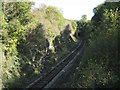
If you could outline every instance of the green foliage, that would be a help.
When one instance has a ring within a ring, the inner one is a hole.
[[[46,13],[45,18],[47,19],[53,24],[57,25],[60,30],[62,30],[64,25],[64,20],[63,16],[57,8],[50,6],[48,6],[45,11],[45,15]]]
[[[77,23],[74,21],[72,21],[72,25],[74,30],[77,30]]]
[[[80,34],[83,34],[89,31],[90,31],[90,26],[91,28],[90,23],[87,19],[87,15],[83,15],[81,20],[77,21],[77,29]]]
[[[29,13],[32,5],[33,5],[33,2],[18,2],[14,3],[10,2],[12,3],[6,3],[5,6],[5,11],[4,12],[6,13],[4,13],[6,21],[8,21],[8,22],[12,20],[12,19],[16,17],[20,19],[18,20],[22,23],[20,24],[24,24],[22,25],[26,24],[30,19],[29,15],[30,16],[29,14],[31,13]],[[3,6],[4,8],[4,3]]]
[[[88,45],[86,48],[81,61],[79,65],[79,69],[77,70],[76,71],[75,79],[73,84],[69,85],[69,87],[86,88],[110,88],[110,87],[114,88],[119,87],[120,77],[119,78],[120,74],[119,69],[120,63],[119,58],[118,58],[120,54],[118,50],[119,46],[119,39],[118,39],[120,36],[118,35],[120,26],[119,27],[120,17],[120,13],[119,6],[116,6],[120,3],[106,3],[100,6],[96,12],[97,13],[93,18],[92,22],[95,28],[95,31],[90,34],[91,38],[89,41]],[[99,13],[101,16],[101,23],[98,25],[98,21]],[[98,12],[100,8],[102,8],[101,12]],[[111,4],[114,6],[110,7]],[[73,76],[70,77],[73,78]],[[107,6],[107,10],[106,8]],[[97,24],[95,24],[96,22]],[[116,8],[117,7],[119,8]]]
[[[54,7],[50,6],[45,6],[45,5],[41,8],[37,9],[37,8],[32,10],[32,13],[31,10],[31,6],[34,4],[31,2],[14,2],[16,3],[10,2],[12,3],[1,4],[6,7],[4,12],[2,15],[2,18],[4,14],[5,18],[2,20],[1,25],[2,31],[0,31],[0,35],[2,36],[2,54],[3,52],[2,59],[2,77],[3,87],[9,88],[16,87],[24,87],[26,82],[27,83],[31,81],[30,80],[34,79],[37,75],[39,75],[46,70],[50,70],[53,64],[57,63],[58,59],[59,59],[64,55],[68,53],[73,46],[72,47],[73,43],[75,45],[76,44],[72,39],[71,37],[74,37],[72,31],[76,32],[71,28],[67,27],[67,25],[65,25],[65,21],[62,15],[58,9]],[[61,43],[58,43],[54,42],[54,40],[59,36],[60,36],[58,41]],[[63,47],[59,50],[58,51],[57,43],[60,48],[61,47]],[[74,29],[75,29],[76,26],[74,22]],[[72,24],[68,24],[71,26],[72,28]],[[65,31],[67,28],[68,32],[66,31]],[[52,51],[51,48],[50,48],[52,45]],[[64,30],[64,26],[66,26]],[[63,53],[60,52],[62,51]]]
[[[100,5],[95,8],[94,7],[94,11],[93,9],[95,15],[92,17],[92,21],[95,27],[98,27],[104,20],[103,14],[105,13],[105,9],[109,10],[107,11],[110,12],[110,9],[114,9],[115,11],[116,8],[120,8],[120,2],[116,2],[114,3],[110,2],[106,2],[106,3]]]
[[[1,26],[2,28],[2,34],[1,32],[2,39],[2,43],[3,45],[2,50],[3,56],[1,57],[5,57],[4,56],[6,57],[2,60],[2,81],[4,86],[2,87],[7,87],[12,86],[12,83],[15,79],[20,77],[21,68],[20,65],[20,58],[18,58],[18,53],[17,46],[21,43],[22,43],[26,40],[25,37],[25,31],[27,28],[25,27],[25,23],[26,25],[29,20],[30,22],[30,18],[28,18],[28,14],[31,18],[30,12],[30,8],[32,4],[32,3],[21,2],[18,2],[14,3],[6,3],[5,5],[4,18],[6,19],[2,20]],[[11,84],[8,82],[11,81]],[[25,13],[27,14],[25,17]],[[27,21],[24,21],[25,20]]]
[[[87,15],[82,15],[82,19],[79,21],[83,22],[87,22]]]
[[[92,31],[93,27],[93,26],[91,21],[87,21],[79,20],[81,21],[77,21],[77,30],[80,35],[83,36],[87,35]]]

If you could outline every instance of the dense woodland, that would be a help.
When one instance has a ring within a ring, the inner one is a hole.
[[[11,3],[2,3],[2,7],[6,7],[2,9],[2,14],[1,18],[2,20],[1,24],[2,28],[1,29],[0,34],[2,37],[2,59],[1,63],[2,67],[2,86],[6,88],[24,87],[32,80],[36,79],[38,77],[36,76],[41,76],[48,72],[59,60],[63,58],[63,56],[69,53],[72,49],[76,47],[79,40],[79,38],[77,35],[76,31],[77,25],[75,21],[64,19],[61,12],[55,7],[51,6],[41,5],[40,8],[31,8],[31,6],[35,4],[31,2],[15,2]]]
[[[39,76],[41,76],[48,72],[52,67],[62,59],[64,55],[66,55],[77,46],[78,42],[84,37],[88,36],[89,38],[83,54],[78,67],[75,72],[70,74],[69,80],[66,81],[66,85],[62,87],[83,88],[93,88],[114,87],[118,87],[120,82],[120,74],[119,70],[120,62],[119,58],[120,54],[119,49],[119,43],[120,37],[119,33],[120,25],[120,2],[115,3],[111,2],[106,2],[100,5],[93,9],[94,15],[91,20],[87,20],[87,16],[83,15],[81,20],[69,20],[64,18],[61,12],[58,8],[51,6],[42,5],[38,8],[31,8],[34,3],[32,2],[12,2],[10,3],[2,3],[0,4],[2,8],[0,14],[1,21],[0,22],[1,26],[0,31],[0,39],[2,40],[2,44],[1,48],[0,53],[2,53],[2,60],[0,61],[1,67],[1,72],[2,88],[9,88],[24,87],[31,81],[35,79]],[[73,79],[74,76],[74,81]]]
[[[106,2],[102,4],[93,9],[94,13],[94,15],[91,20],[90,23],[92,29],[93,30],[89,33],[90,37],[88,40],[88,42],[83,54],[82,58],[76,70],[70,77],[70,78],[64,86],[64,87],[79,88],[120,88],[120,62],[119,58],[120,54],[120,47],[119,49],[120,43],[120,6],[120,2],[113,3],[113,2]],[[85,26],[85,30],[87,30],[86,28]]]

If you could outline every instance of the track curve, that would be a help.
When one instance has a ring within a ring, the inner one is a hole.
[[[76,58],[78,57],[83,50],[84,46],[85,48],[86,41],[81,40],[78,46],[69,54],[58,63],[52,70],[43,77],[41,77],[36,80],[32,83],[30,84],[26,87],[25,86],[25,90],[29,89],[30,90],[37,88],[42,88],[40,89],[46,88],[50,88],[53,83],[55,83],[55,82],[57,79],[58,78],[66,71],[67,71]]]

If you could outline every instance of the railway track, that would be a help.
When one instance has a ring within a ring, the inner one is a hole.
[[[56,65],[52,70],[43,77],[41,77],[33,82],[34,83],[29,84],[25,89],[25,90],[29,90],[27,89],[31,90],[35,88],[39,88],[43,89],[44,88],[49,88],[54,82],[55,84],[55,79],[56,81],[58,77],[59,78],[66,70],[67,72],[67,70],[70,66],[72,63],[82,51],[84,46],[85,46],[86,41],[81,40],[81,41],[77,47],[69,54]]]

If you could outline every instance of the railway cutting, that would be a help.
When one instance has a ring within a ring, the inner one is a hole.
[[[31,90],[37,88],[43,89],[44,88],[50,88],[62,74],[64,74],[72,65],[76,58],[80,55],[83,50],[84,46],[85,48],[86,41],[85,40],[81,40],[78,46],[70,53],[57,64],[51,71],[44,76],[39,78],[32,83],[28,85],[25,89],[26,90]]]

